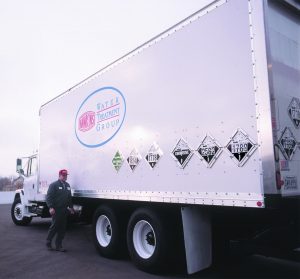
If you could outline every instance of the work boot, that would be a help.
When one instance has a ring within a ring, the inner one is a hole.
[[[51,243],[52,242],[47,241],[46,244],[46,245],[49,251],[50,249],[50,251],[53,250]]]
[[[67,250],[62,247],[58,247],[57,246],[56,251],[63,252],[67,252],[65,251]]]

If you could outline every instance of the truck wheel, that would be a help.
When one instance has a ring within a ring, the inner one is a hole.
[[[33,217],[27,217],[23,216],[23,210],[24,210],[20,200],[16,198],[12,205],[11,210],[11,216],[13,221],[16,225],[20,225],[23,226],[27,225],[31,222],[32,218]]]
[[[157,213],[151,210],[143,208],[140,208],[133,213],[129,221],[127,231],[127,243],[130,257],[138,268],[148,272],[156,272],[162,270],[168,261],[168,254],[171,254],[168,248],[170,241],[168,237],[168,231],[166,227],[166,222],[159,217]]]
[[[94,213],[93,221],[94,241],[97,249],[101,255],[110,258],[118,258],[123,250],[122,248],[125,246],[124,236],[126,232],[121,232],[126,230],[124,228],[122,231],[122,225],[121,218],[118,217],[114,210],[107,206],[100,206]]]

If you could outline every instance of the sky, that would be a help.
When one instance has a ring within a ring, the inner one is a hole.
[[[74,0],[0,0],[0,107],[0,176],[8,176],[16,174],[16,158],[30,155],[38,149],[39,141],[39,108],[45,103],[135,48],[207,5],[212,0]]]

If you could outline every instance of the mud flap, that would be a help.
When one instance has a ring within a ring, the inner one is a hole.
[[[183,225],[184,239],[186,258],[187,266],[187,270],[188,274],[194,273],[204,269],[210,266],[212,262],[212,242],[211,225],[210,216],[208,212],[200,208],[190,207],[182,207],[181,212]]]

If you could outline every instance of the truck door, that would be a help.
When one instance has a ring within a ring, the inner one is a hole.
[[[37,157],[35,156],[31,156],[33,157],[30,157],[26,166],[24,170],[25,177],[24,181],[24,185],[23,188],[25,197],[27,201],[35,200],[35,197],[37,193],[37,189],[38,185],[37,180]]]

